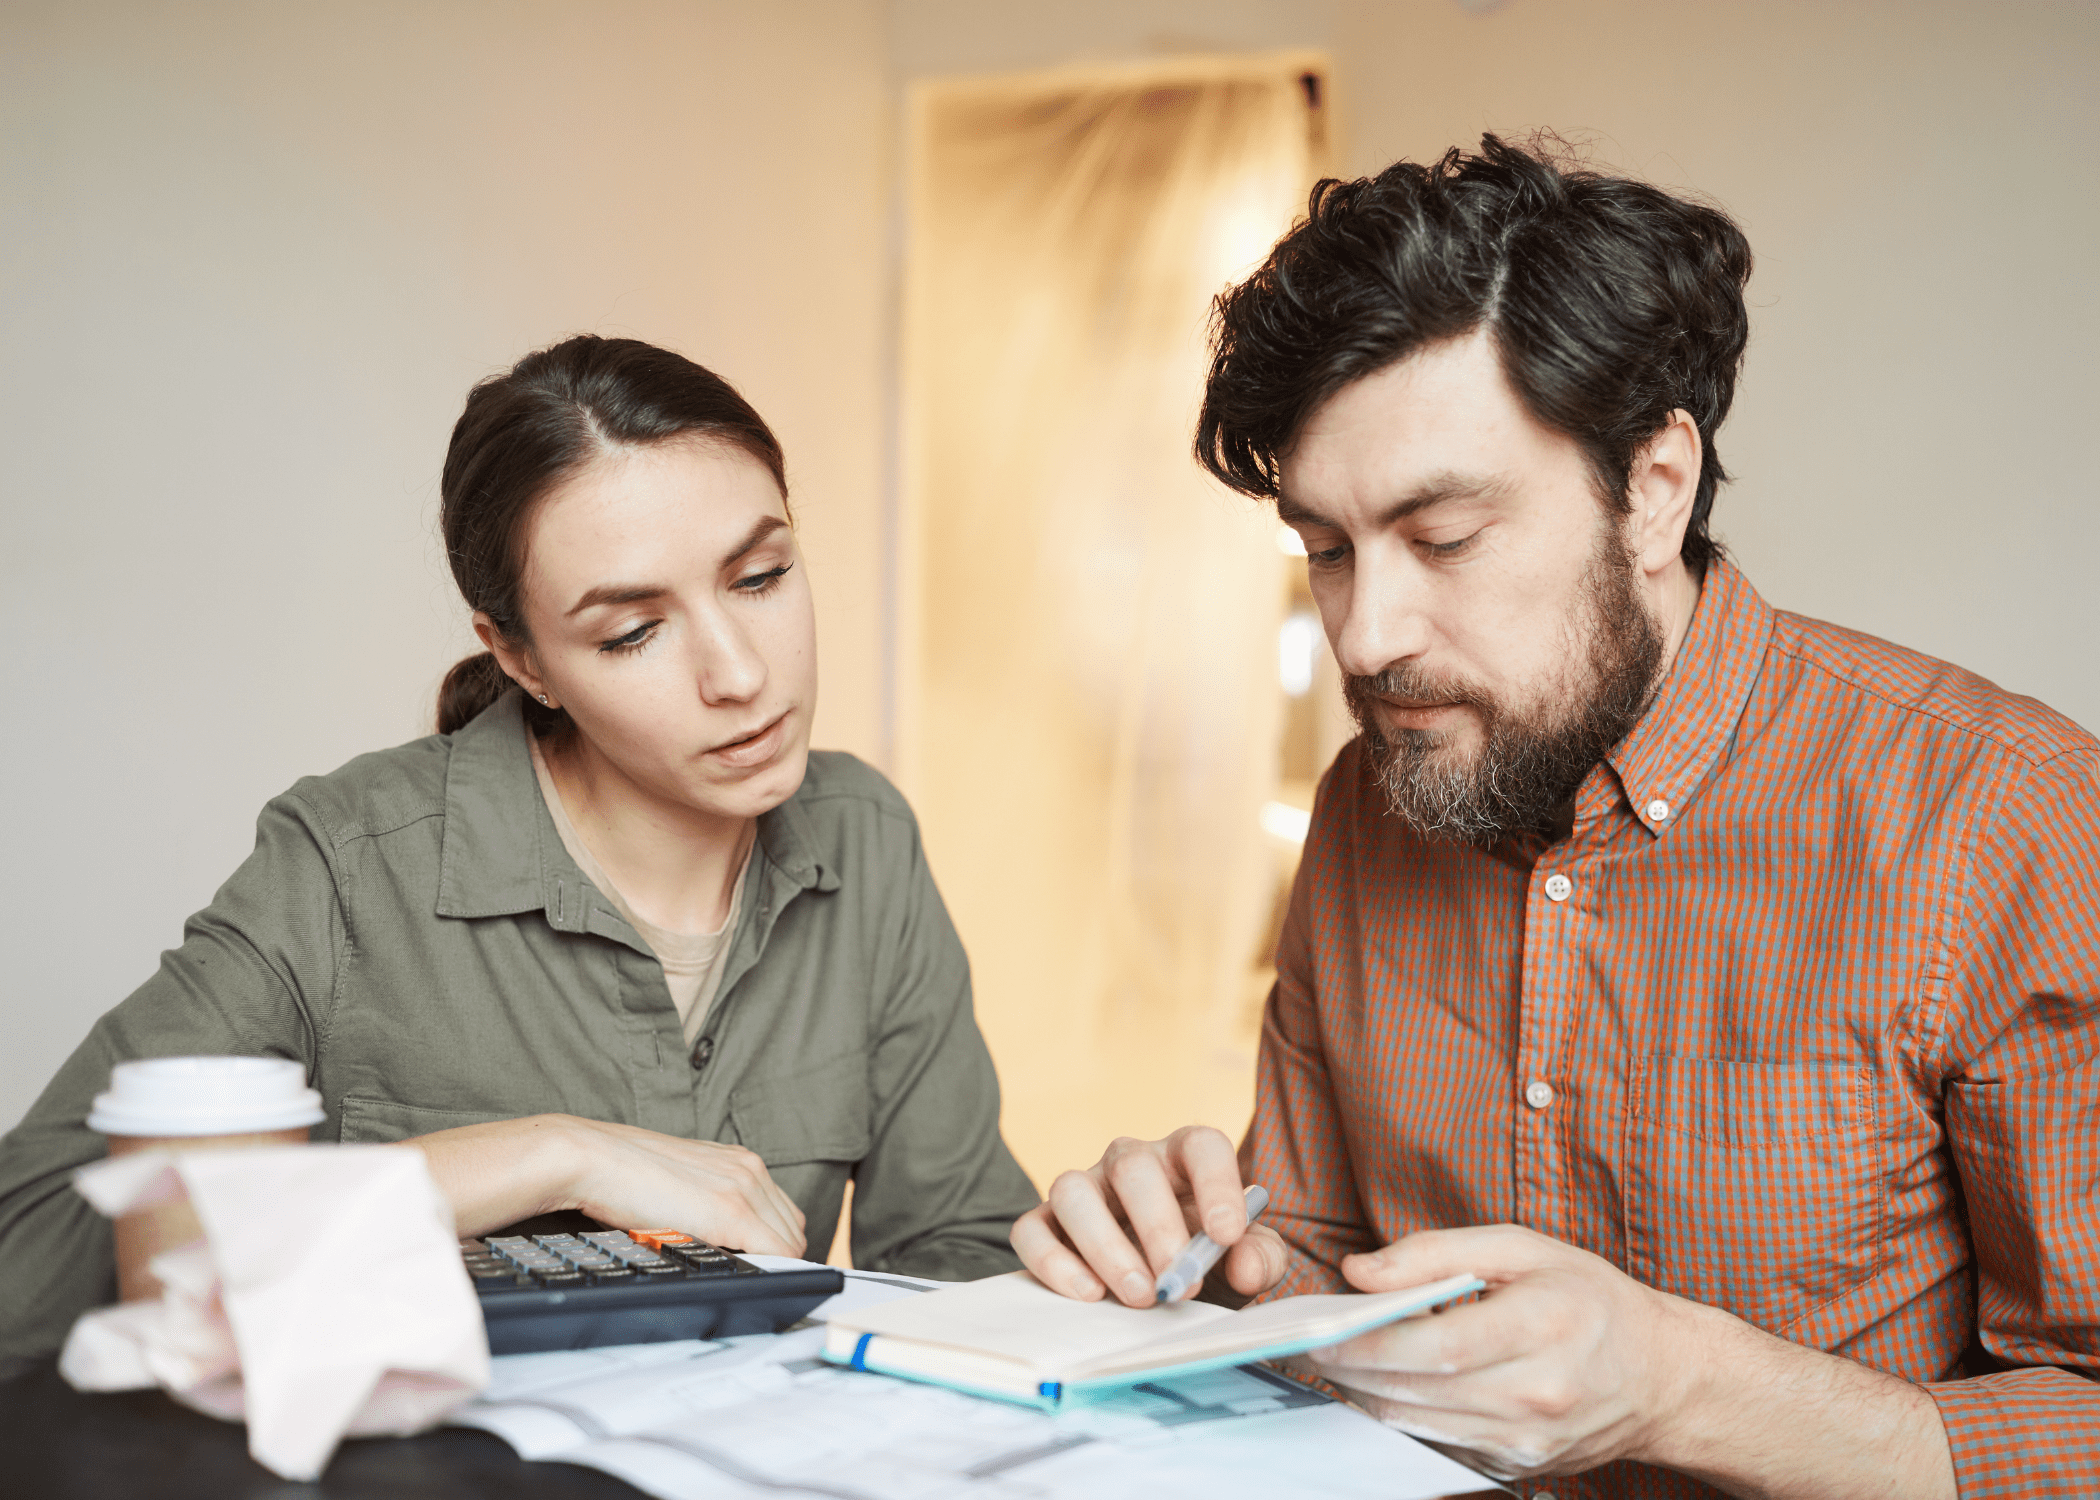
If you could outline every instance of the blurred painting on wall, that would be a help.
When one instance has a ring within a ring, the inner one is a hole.
[[[1298,621],[1273,513],[1210,482],[1190,456],[1212,296],[1257,264],[1299,211],[1328,154],[1324,60],[1293,52],[918,84],[911,101],[903,392],[904,475],[898,772],[920,815],[930,859],[972,957],[979,1017],[1002,1073],[1008,1140],[1037,1179],[1093,1159],[1110,1137],[1203,1120],[1237,1134],[1251,1109],[1253,1047],[1278,886],[1293,847],[1276,805],[1305,802],[1313,742],[1280,671]]]

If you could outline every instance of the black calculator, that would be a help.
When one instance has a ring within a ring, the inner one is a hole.
[[[576,1214],[574,1225],[533,1220],[483,1239],[460,1240],[465,1266],[477,1292],[492,1355],[775,1332],[792,1325],[844,1286],[841,1272],[826,1267],[766,1271],[726,1251],[678,1233],[610,1230]]]

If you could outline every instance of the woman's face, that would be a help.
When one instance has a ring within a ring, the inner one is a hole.
[[[703,438],[683,438],[607,453],[544,499],[530,525],[522,591],[531,649],[497,654],[528,690],[567,710],[585,743],[577,747],[644,796],[723,818],[751,818],[784,802],[803,781],[817,682],[813,602],[780,491],[765,466],[734,445]]]

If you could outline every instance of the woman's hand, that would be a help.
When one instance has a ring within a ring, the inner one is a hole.
[[[434,1178],[453,1205],[460,1235],[476,1236],[539,1213],[576,1208],[616,1228],[678,1230],[723,1248],[801,1257],[806,1248],[803,1213],[772,1180],[761,1158],[743,1147],[683,1139],[633,1127],[563,1115],[542,1115],[440,1131],[406,1141],[424,1151]]]
[[[1079,1300],[1099,1300],[1110,1287],[1121,1301],[1136,1308],[1153,1306],[1155,1279],[1201,1227],[1228,1252],[1220,1266],[1230,1287],[1244,1296],[1258,1295],[1276,1285],[1288,1270],[1288,1252],[1279,1236],[1262,1225],[1247,1225],[1236,1154],[1230,1141],[1214,1128],[1189,1125],[1160,1141],[1116,1140],[1092,1169],[1062,1173],[1053,1183],[1045,1203],[1017,1220],[1009,1238],[1028,1269],[1049,1287]]]

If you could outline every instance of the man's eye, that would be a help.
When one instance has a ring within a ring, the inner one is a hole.
[[[599,649],[602,653],[617,654],[635,651],[645,645],[661,622],[651,621],[639,625],[625,634],[602,643]]]
[[[1418,544],[1425,553],[1433,557],[1449,557],[1458,555],[1471,545],[1482,533],[1476,532],[1452,541],[1437,543],[1423,541]]]
[[[1347,544],[1339,544],[1332,547],[1315,550],[1308,550],[1308,562],[1323,567],[1336,565],[1346,556],[1349,550]]]

